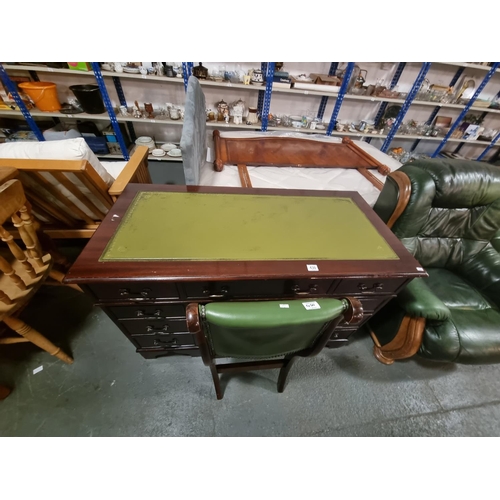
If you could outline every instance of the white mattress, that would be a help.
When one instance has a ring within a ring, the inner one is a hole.
[[[102,161],[100,162],[105,169],[113,178],[115,180],[117,179],[119,175],[128,163],[127,161]]]
[[[381,192],[369,181],[354,169],[328,168],[269,167],[254,167],[247,167],[253,187],[260,188],[302,189],[321,190],[357,191],[370,206],[374,205]],[[213,167],[213,163],[206,162],[201,171],[200,185],[211,186],[226,186],[241,187],[237,166],[233,165],[225,166],[222,172],[216,172]],[[373,146],[363,141],[352,141],[383,164],[389,167],[391,171],[398,169],[402,165],[398,161],[382,152]],[[341,138],[328,138],[324,136],[304,137],[304,134],[283,134],[283,136],[291,136],[322,141],[341,142]],[[246,137],[269,136],[269,134],[255,133],[231,133],[220,134],[229,137]],[[370,169],[371,173],[384,183],[386,178],[375,169]]]

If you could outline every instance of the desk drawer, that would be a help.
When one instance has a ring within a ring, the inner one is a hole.
[[[186,312],[184,304],[162,304],[160,305],[141,305],[119,306],[111,306],[106,308],[118,319],[141,319],[145,320],[150,319],[177,318],[185,318]]]
[[[372,313],[380,307],[385,302],[391,299],[392,296],[383,295],[379,296],[370,296],[356,296],[362,303],[363,309],[364,314],[368,313]]]
[[[178,348],[182,346],[194,348],[196,347],[194,335],[189,334],[169,334],[165,335],[137,335],[131,336],[140,348],[152,348],[152,347],[169,349]]]
[[[181,319],[176,319],[144,320],[128,319],[120,320],[120,324],[130,335],[139,334],[163,334],[177,332],[187,332],[186,318]]]
[[[360,278],[356,279],[342,280],[335,290],[335,294],[378,294],[391,293],[398,289],[406,280],[404,278],[398,279],[368,279]]]
[[[121,300],[134,300],[138,299],[143,300],[150,298],[157,299],[157,298],[166,299],[175,299],[180,298],[175,283],[163,282],[124,282],[122,283],[100,283],[87,286],[97,298],[101,300],[108,300],[112,299]]]
[[[183,284],[185,293],[188,299],[220,299],[243,298],[264,298],[283,297],[296,298],[326,295],[335,281],[328,279],[297,279],[295,280],[252,280],[217,282],[187,282]]]

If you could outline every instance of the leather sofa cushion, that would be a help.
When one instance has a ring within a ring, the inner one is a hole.
[[[452,316],[455,309],[482,310],[492,308],[497,308],[488,299],[469,282],[453,272],[446,269],[434,268],[427,268],[426,271],[430,274],[428,278],[424,280],[433,293],[452,311]],[[500,338],[500,323],[499,325],[499,340]]]
[[[423,357],[437,360],[473,364],[496,363],[500,362],[500,311],[491,308],[481,310],[453,309],[451,319],[445,322],[437,323],[430,322],[426,326],[424,338],[418,353]]]

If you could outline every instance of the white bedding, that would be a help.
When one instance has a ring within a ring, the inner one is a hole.
[[[354,169],[330,168],[269,167],[257,167],[247,166],[253,188],[274,188],[324,190],[357,191],[371,207],[375,204],[380,192],[373,184]],[[206,162],[201,170],[200,185],[211,186],[226,186],[241,187],[237,166],[233,165],[225,165],[222,172],[215,171],[212,163]],[[398,169],[402,164],[366,142],[360,141],[353,141],[374,158],[389,167],[391,171]],[[239,133],[232,132],[220,134],[227,137],[246,137],[269,136],[269,133]],[[324,136],[304,137],[304,134],[285,134],[291,136],[322,141],[341,142],[340,138],[328,138]],[[370,169],[371,173],[384,183],[386,177],[375,169]]]

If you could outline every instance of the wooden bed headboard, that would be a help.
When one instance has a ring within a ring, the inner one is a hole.
[[[250,179],[245,166],[274,166],[328,168],[341,168],[356,169],[376,187],[381,190],[384,184],[367,170],[375,168],[382,174],[386,175],[390,173],[390,169],[368,154],[347,137],[343,138],[341,143],[332,143],[292,137],[277,137],[273,136],[265,137],[240,138],[222,137],[217,129],[213,133],[215,153],[214,167],[216,171],[222,171],[225,164],[230,165],[237,165],[243,187],[251,187]]]

